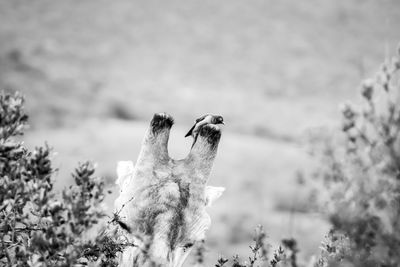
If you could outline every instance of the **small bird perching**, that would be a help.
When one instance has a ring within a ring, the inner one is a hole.
[[[128,247],[121,253],[119,265],[124,267],[143,266],[158,266],[181,267],[189,254],[194,244],[204,239],[206,231],[212,222],[205,209],[217,198],[222,194],[225,188],[206,186],[216,154],[221,135],[220,128],[214,124],[207,124],[202,126],[188,156],[181,160],[176,160],[169,157],[168,150],[168,142],[170,130],[173,124],[173,118],[164,113],[154,115],[143,141],[142,148],[135,166],[130,162],[119,162],[117,168],[118,178],[117,183],[120,187],[120,194],[115,203],[115,207],[121,217],[121,232],[128,242],[135,244],[135,246]]]

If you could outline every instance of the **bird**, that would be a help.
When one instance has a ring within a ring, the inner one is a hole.
[[[200,127],[206,124],[224,124],[224,121],[222,116],[218,115],[217,115],[208,114],[204,115],[195,120],[195,124],[194,124],[185,136],[185,137],[192,136],[196,139],[197,134]]]

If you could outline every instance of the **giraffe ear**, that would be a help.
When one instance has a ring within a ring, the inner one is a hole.
[[[128,178],[132,177],[134,168],[134,165],[132,161],[119,161],[117,164],[117,178],[116,183],[122,190],[129,180]]]
[[[206,202],[206,206],[211,206],[215,200],[219,198],[225,190],[225,189],[226,188],[222,187],[206,186],[205,191]]]

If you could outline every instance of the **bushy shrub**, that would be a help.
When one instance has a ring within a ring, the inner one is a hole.
[[[325,191],[320,192],[320,196],[327,196],[325,208],[329,216],[332,225],[332,229],[322,247],[321,257],[315,266],[397,266],[400,262],[400,142],[399,134],[400,130],[399,80],[400,59],[399,55],[384,64],[374,78],[365,81],[362,85],[361,94],[363,103],[359,105],[345,104],[342,108],[344,141],[340,143],[326,142],[323,151],[323,161],[318,176],[324,181]]]
[[[59,196],[53,191],[53,178],[54,170],[51,163],[51,151],[47,145],[30,152],[21,142],[17,141],[15,137],[22,134],[28,118],[23,109],[23,98],[18,95],[0,95],[0,248],[0,266],[73,266],[79,264],[86,265],[90,262],[94,262],[98,265],[109,266],[115,265],[115,251],[121,251],[124,245],[118,243],[107,235],[101,234],[89,236],[88,231],[98,224],[105,214],[102,204],[105,194],[104,183],[98,178],[94,177],[94,166],[88,162],[80,164],[72,175],[76,184],[63,190]]]

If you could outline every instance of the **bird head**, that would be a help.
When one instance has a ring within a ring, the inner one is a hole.
[[[213,124],[224,124],[224,121],[222,116],[214,116],[213,120]]]

